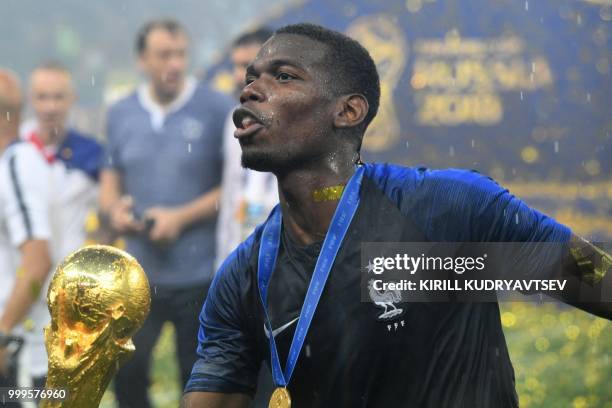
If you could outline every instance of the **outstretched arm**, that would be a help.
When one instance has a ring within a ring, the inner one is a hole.
[[[251,399],[248,395],[235,393],[231,394],[207,392],[190,392],[185,394],[181,404],[181,408],[244,408],[248,407]]]
[[[593,314],[612,320],[612,299],[606,298],[612,296],[612,273],[609,273],[612,268],[612,256],[596,246],[573,233],[569,243],[569,253],[563,265],[562,276],[568,280],[567,288],[561,295],[560,300]],[[578,300],[585,297],[588,298],[583,302]]]

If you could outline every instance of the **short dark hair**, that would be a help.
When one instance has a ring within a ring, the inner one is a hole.
[[[138,55],[142,54],[145,50],[147,45],[147,39],[150,32],[156,29],[163,29],[167,31],[172,34],[176,34],[181,33],[187,35],[187,31],[178,21],[168,18],[163,19],[153,20],[148,22],[138,31],[136,39],[135,50]]]
[[[341,33],[318,25],[307,23],[301,23],[285,26],[277,30],[274,34],[290,34],[301,35],[329,46],[325,68],[330,72],[334,70],[340,71],[338,75],[333,76],[333,81],[329,81],[333,92],[337,95],[356,93],[364,95],[370,106],[363,123],[363,132],[376,115],[379,106],[380,92],[379,76],[375,64],[368,51],[357,41]]]
[[[237,37],[232,43],[232,48],[256,44],[264,44],[272,35],[274,31],[267,27],[260,27],[260,28],[250,31],[244,33]]]

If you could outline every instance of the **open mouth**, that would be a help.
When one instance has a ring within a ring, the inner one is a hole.
[[[235,110],[232,118],[236,128],[234,135],[237,138],[239,138],[254,134],[256,132],[264,127],[264,123],[262,119],[256,114],[247,108],[242,107]]]

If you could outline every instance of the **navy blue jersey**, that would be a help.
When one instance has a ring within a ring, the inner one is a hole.
[[[337,256],[288,387],[295,407],[514,407],[519,404],[514,385],[514,374],[501,327],[497,303],[407,303],[402,305],[402,313],[391,319],[380,320],[380,306],[360,301],[361,265],[361,242],[461,242],[468,241],[567,242],[571,234],[569,229],[527,206],[489,178],[473,171],[457,170],[433,170],[367,163],[360,193],[361,202]],[[260,363],[270,364],[270,352],[257,285],[257,260],[262,230],[261,225],[223,264],[215,278],[200,317],[198,359],[185,391],[241,392],[253,394]],[[277,263],[268,288],[268,311],[283,368],[321,243],[305,247],[295,245],[283,229]],[[531,275],[544,276],[551,271],[525,271]]]

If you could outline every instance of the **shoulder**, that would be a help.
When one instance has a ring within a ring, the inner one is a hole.
[[[255,229],[253,233],[230,254],[220,266],[216,274],[211,287],[211,292],[222,291],[226,288],[234,288],[244,287],[243,282],[249,279],[253,263],[254,257],[256,257],[265,223]]]
[[[95,140],[92,136],[84,134],[79,131],[75,129],[69,129],[66,141],[66,143],[83,150],[100,150],[101,146],[99,142]]]
[[[410,194],[412,198],[423,198],[432,194],[440,194],[451,195],[455,192],[462,192],[478,190],[486,191],[502,189],[499,185],[490,178],[474,170],[448,168],[450,169],[431,169],[424,167],[409,167],[391,164],[384,164],[372,163],[366,165],[366,176],[374,182],[386,195],[397,198],[401,195]]]
[[[0,158],[0,176],[3,180],[1,184],[5,184],[6,180],[33,180],[44,182],[45,178],[49,172],[49,167],[38,150],[28,142],[20,141],[9,146],[2,154]]]
[[[9,163],[14,162],[17,160],[23,161],[25,163],[35,165],[44,164],[44,162],[39,151],[30,143],[25,141],[19,141],[9,146],[5,151],[2,156],[2,163]]]
[[[117,116],[122,114],[129,113],[140,107],[140,103],[138,99],[137,90],[135,90],[126,96],[120,99],[111,105],[108,110],[108,114],[109,118]]]

